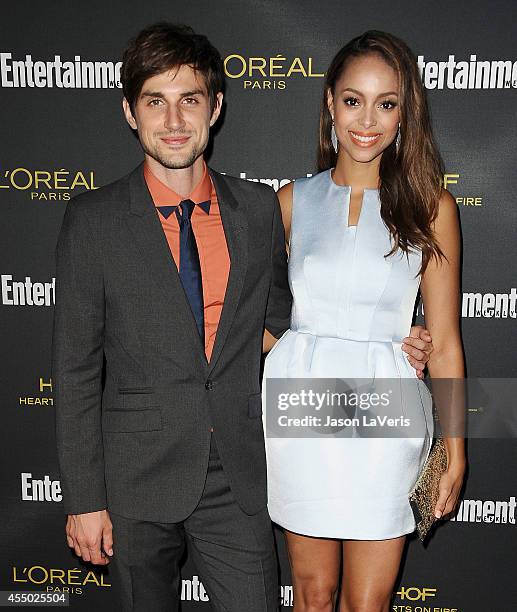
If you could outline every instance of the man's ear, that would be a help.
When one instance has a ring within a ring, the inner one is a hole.
[[[224,93],[220,92],[216,95],[216,100],[215,105],[210,121],[210,127],[212,127],[216,122],[220,114],[222,106],[223,98],[223,94]]]
[[[125,97],[124,97],[122,101],[122,105],[124,113],[126,120],[131,128],[135,130],[137,129],[137,124],[135,119],[133,115],[129,104]]]

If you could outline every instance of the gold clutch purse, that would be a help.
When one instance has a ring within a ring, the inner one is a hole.
[[[417,529],[421,540],[423,542],[436,519],[434,515],[434,511],[439,495],[439,484],[441,476],[447,468],[447,455],[443,438],[439,437],[435,441],[428,457],[409,496],[409,500],[415,517]]]

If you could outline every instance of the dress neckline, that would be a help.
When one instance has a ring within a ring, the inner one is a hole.
[[[328,178],[332,186],[336,187],[338,189],[345,189],[351,191],[351,188],[352,189],[350,185],[341,185],[336,183],[332,177],[332,171],[336,169],[335,168],[334,166],[326,171],[328,176]],[[378,192],[378,188],[363,188],[364,193],[365,192]]]
[[[361,206],[356,224],[352,225],[348,224],[350,200],[352,189],[351,185],[337,185],[332,178],[331,172],[335,168],[330,168],[327,172],[328,180],[330,181],[331,187],[335,187],[341,195],[343,192],[347,201],[346,210],[346,216],[344,229],[351,234],[355,234],[363,216],[363,211],[371,197],[367,195],[372,192],[378,196],[378,189],[368,188],[364,188],[363,191],[361,201]]]

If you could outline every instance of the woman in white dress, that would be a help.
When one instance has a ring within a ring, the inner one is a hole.
[[[403,355],[401,345],[410,328],[419,287],[425,308],[425,323],[433,339],[434,350],[427,365],[432,378],[463,378],[464,368],[459,319],[460,234],[456,201],[441,185],[442,168],[431,130],[425,95],[414,55],[402,41],[384,32],[370,31],[355,39],[338,52],[327,72],[320,122],[319,174],[294,182],[279,190],[289,258],[289,280],[294,299],[291,326],[266,357],[264,373],[264,402],[271,379],[318,378],[404,379],[418,391],[404,398],[423,433],[417,437],[382,438],[304,437],[273,437],[270,419],[276,418],[276,408],[266,403],[264,412],[268,474],[268,506],[272,520],[285,528],[293,579],[295,612],[332,611],[340,590],[340,612],[387,612],[407,535],[416,529],[408,495],[429,452],[433,434],[430,396],[418,385],[416,374]],[[449,465],[440,482],[440,497],[434,514],[439,518],[452,512],[457,502],[465,470],[464,441],[460,438],[445,438]]]

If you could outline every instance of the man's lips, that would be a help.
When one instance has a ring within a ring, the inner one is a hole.
[[[168,145],[175,146],[180,146],[186,143],[190,138],[190,136],[180,136],[176,137],[169,136],[165,137],[161,137],[162,142],[163,142]]]
[[[353,131],[349,130],[349,132],[351,139],[356,145],[366,148],[372,146],[377,143],[383,133],[369,133],[365,132]]]

